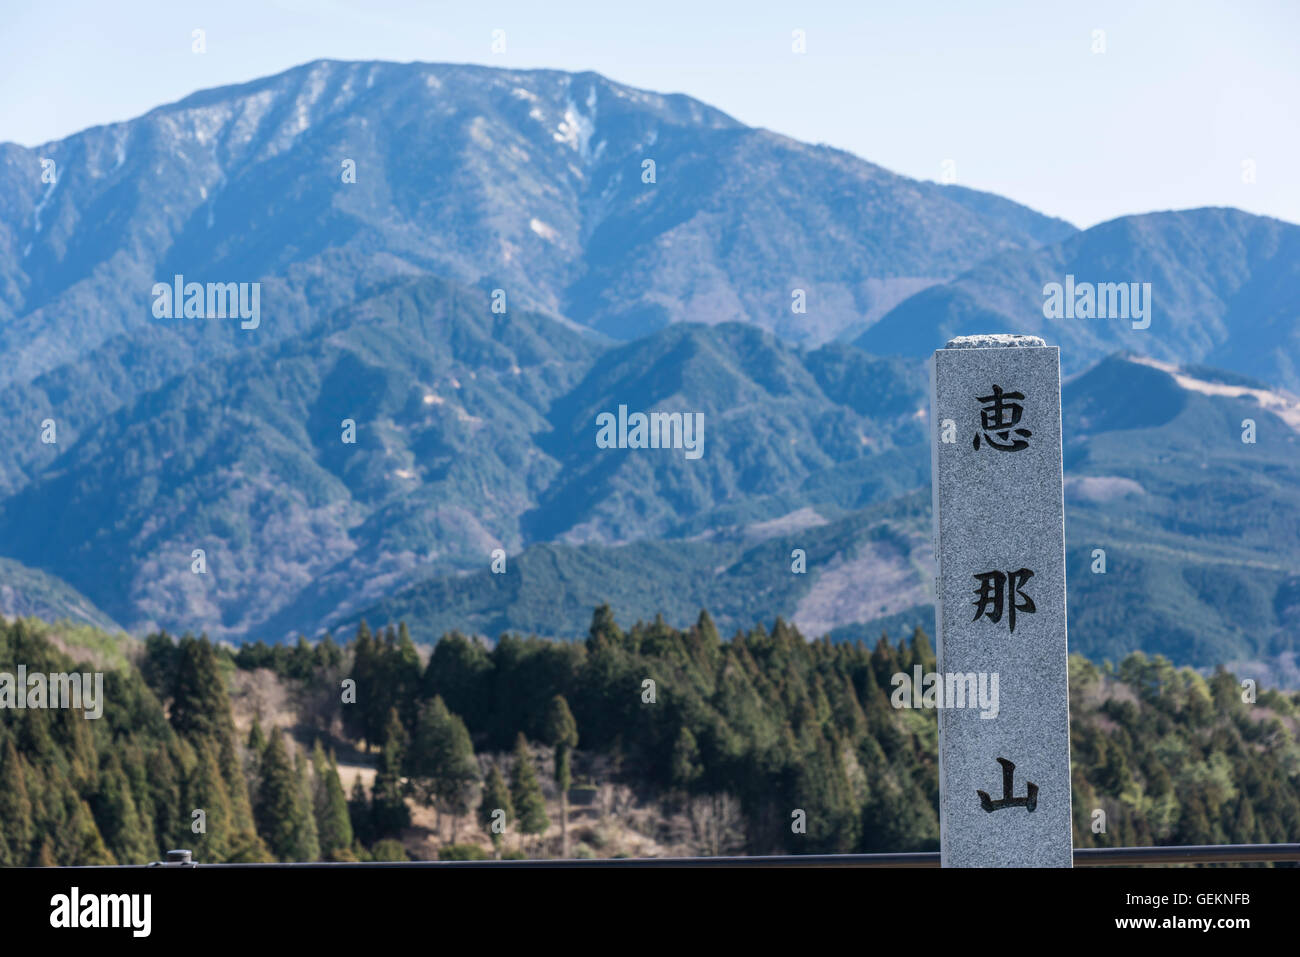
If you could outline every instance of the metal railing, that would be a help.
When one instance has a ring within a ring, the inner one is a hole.
[[[779,855],[695,858],[642,858],[562,860],[443,861],[252,864],[197,864],[188,850],[168,851],[166,861],[156,862],[147,866],[194,867],[324,867],[328,868],[381,867],[495,867],[499,868],[610,867],[705,867],[886,868],[940,868],[940,853],[934,852],[875,854],[804,855]],[[1215,845],[1109,848],[1075,848],[1073,858],[1075,867],[1134,866],[1223,863],[1300,862],[1300,843],[1282,844]]]

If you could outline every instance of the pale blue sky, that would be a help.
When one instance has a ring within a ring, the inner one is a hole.
[[[795,2],[555,0],[505,3],[398,0],[42,0],[32,3],[4,0],[0,44],[0,140],[34,146],[96,124],[130,118],[196,90],[267,75],[316,58],[444,61],[595,71],[636,87],[694,95],[747,123],[845,149],[907,176],[939,180],[944,160],[954,160],[957,183],[996,192],[1084,227],[1125,213],[1224,204],[1300,222],[1300,5],[1296,0],[1183,0],[1161,3],[1050,0]],[[207,53],[191,53],[191,30],[206,29]],[[807,54],[791,52],[794,29],[806,30]],[[491,53],[492,30],[506,31],[506,53]],[[1106,53],[1091,52],[1095,29],[1105,30]],[[1243,183],[1244,160],[1255,162],[1256,182]]]

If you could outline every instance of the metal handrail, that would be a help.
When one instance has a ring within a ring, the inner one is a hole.
[[[436,861],[388,862],[327,862],[268,864],[195,864],[187,852],[171,851],[166,862],[158,862],[148,866],[181,867],[297,867],[301,868],[450,867],[546,868],[563,867],[783,867],[810,868],[879,868],[940,867],[940,854],[936,852],[820,855],[771,855],[739,857],[678,858],[625,858],[569,860]],[[1073,858],[1075,867],[1132,866],[1211,863],[1300,862],[1300,843],[1278,844],[1196,845],[1155,847],[1075,848]]]

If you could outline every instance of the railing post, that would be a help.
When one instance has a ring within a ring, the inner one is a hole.
[[[148,866],[177,867],[193,867],[197,866],[192,857],[192,852],[187,849],[173,849],[166,852],[166,857],[164,861],[153,862]]]

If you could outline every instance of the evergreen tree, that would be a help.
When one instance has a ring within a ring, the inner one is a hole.
[[[1232,834],[1233,843],[1243,840],[1254,843],[1256,832],[1256,824],[1254,812],[1249,798],[1242,794],[1238,799],[1236,812]]]
[[[700,763],[700,754],[696,738],[686,726],[682,726],[674,743],[671,761],[671,781],[674,786],[684,790],[689,789],[701,776],[703,769]]]
[[[440,695],[451,712],[461,716],[469,727],[485,728],[491,716],[492,691],[489,682],[493,675],[493,662],[482,644],[456,631],[442,637],[435,646],[422,679],[421,694],[426,700]]]
[[[233,839],[230,853],[227,859],[228,863],[250,864],[261,863],[274,863],[275,860],[263,839],[255,833],[244,831],[240,831]]]
[[[212,740],[201,739],[195,749],[195,765],[186,782],[186,805],[182,822],[184,833],[180,846],[191,849],[195,860],[210,863],[226,862],[232,849],[233,814],[227,787],[217,762],[217,746]]]
[[[87,866],[99,866],[114,865],[119,863],[105,844],[96,824],[93,814],[87,803],[72,794],[70,802],[69,827],[66,833],[71,841],[64,847],[60,864],[69,864],[73,862],[83,862]]]
[[[280,733],[280,754],[258,727],[236,737],[223,675],[232,655],[203,639],[151,637],[146,650],[151,686],[130,666],[105,673],[105,720],[89,722],[61,709],[13,709],[0,714],[0,865],[137,862],[173,847],[191,847],[202,862],[271,860],[271,848],[255,832],[249,790],[258,797],[257,823],[270,835],[290,821],[277,854],[294,860],[313,857],[311,826],[321,851],[334,859],[368,855],[361,842],[380,842],[374,856],[403,853],[371,825],[387,816],[389,833],[400,834],[404,806],[403,753],[412,771],[438,746],[473,768],[469,731],[501,750],[525,735],[512,775],[489,775],[477,821],[490,832],[493,809],[516,813],[503,776],[528,798],[518,810],[527,840],[546,831],[546,809],[525,736],[532,735],[554,747],[556,785],[566,798],[578,724],[585,749],[638,774],[637,785],[691,792],[687,813],[699,846],[749,851],[934,850],[938,841],[935,712],[898,712],[889,705],[890,675],[931,659],[927,637],[873,645],[804,641],[794,626],[782,620],[722,642],[706,612],[689,631],[678,631],[659,618],[620,632],[608,607],[593,617],[592,638],[583,646],[508,635],[488,654],[480,643],[450,636],[435,649],[421,692],[399,702],[385,683],[412,669],[410,649],[396,625],[370,642],[369,743],[380,746],[373,807],[357,781],[345,814],[335,762],[314,752],[311,796],[302,794],[306,762]],[[1300,832],[1300,751],[1295,731],[1300,695],[1260,689],[1258,707],[1243,707],[1235,678],[1224,670],[1205,680],[1160,658],[1132,655],[1117,667],[1071,659],[1070,674],[1076,845],[1283,842]],[[0,624],[0,671],[24,661],[31,672],[81,671],[32,620]],[[300,646],[251,646],[233,657],[237,667],[267,667],[336,689],[338,677],[322,678],[332,653]],[[672,692],[652,708],[638,693],[647,676]],[[808,834],[793,839],[788,812],[798,806],[807,812]],[[1088,807],[1106,807],[1109,832],[1092,836]],[[408,726],[400,709],[417,698],[430,702]],[[206,812],[206,832],[192,831],[196,807]]]
[[[317,861],[321,857],[319,839],[314,810],[311,783],[306,758],[300,749],[295,754],[295,772],[298,782],[301,813],[297,816],[298,834],[299,860],[303,862]]]
[[[383,647],[381,642],[375,641],[364,620],[359,623],[357,635],[353,645],[353,662],[351,678],[355,681],[356,701],[343,707],[344,728],[354,736],[362,739],[363,745],[368,751],[371,745],[382,743],[389,707],[383,665]]]
[[[819,734],[814,752],[806,757],[800,771],[794,799],[807,813],[807,832],[805,836],[794,835],[791,850],[801,853],[845,853],[856,845],[859,823],[859,810],[854,801],[835,741],[827,734]]]
[[[622,645],[624,636],[615,619],[611,607],[607,604],[603,604],[594,610],[592,622],[589,629],[589,645],[594,650],[601,645],[618,647]]]
[[[92,812],[108,849],[120,864],[146,864],[158,858],[158,852],[152,836],[141,821],[128,780],[115,753],[110,752],[101,771],[98,791],[94,796]]]
[[[311,676],[315,662],[315,653],[304,636],[300,634],[296,643],[288,654],[288,661],[284,670],[286,675],[291,678],[300,681],[308,680]]]
[[[266,749],[267,742],[259,720],[255,715],[251,726],[245,749],[245,776],[251,787],[250,800],[250,809],[256,816],[257,784],[261,776],[261,762],[262,756]]]
[[[170,721],[176,732],[191,740],[199,736],[220,737],[227,733],[233,733],[233,722],[228,698],[213,647],[206,638],[198,639],[187,636],[179,643],[174,681],[171,691]]]
[[[192,756],[192,749],[174,737],[168,742],[149,749],[145,755],[145,772],[147,795],[142,805],[152,808],[151,820],[156,844],[160,851],[181,847],[191,847],[188,814],[185,804],[182,774],[187,752]]]
[[[326,634],[316,646],[314,650],[314,665],[317,669],[329,671],[342,665],[344,658],[343,652],[335,642],[330,634]]]
[[[225,785],[230,811],[230,832],[246,842],[253,840],[255,827],[245,769],[240,759],[232,711],[214,646],[204,637],[197,639],[187,636],[180,641],[176,653],[177,661],[171,699],[170,721],[175,731],[197,749],[202,740],[212,741],[216,748],[216,759]]]
[[[406,758],[408,772],[417,795],[424,804],[436,807],[439,816],[438,827],[441,840],[441,814],[446,813],[453,817],[453,843],[456,839],[458,818],[471,810],[474,789],[479,780],[479,773],[469,733],[461,719],[448,711],[441,697],[436,697],[421,709],[419,721]]]
[[[275,728],[262,758],[262,774],[260,779],[257,822],[258,832],[271,852],[278,860],[288,862],[311,860],[311,848],[306,839],[308,829],[305,821],[310,815],[302,798],[299,778],[289,757],[281,730]]]
[[[347,800],[343,791],[336,764],[332,754],[327,757],[318,740],[313,750],[312,763],[314,774],[313,805],[322,859],[330,860],[349,850],[354,839]]]
[[[404,799],[405,789],[401,773],[404,760],[406,738],[396,708],[391,708],[383,737],[385,742],[381,751],[376,775],[372,789],[371,810],[371,835],[377,839],[394,836],[410,824],[410,815]]]
[[[388,838],[377,841],[371,849],[370,856],[373,861],[382,862],[397,862],[406,861],[410,859],[402,843],[395,839]]]
[[[522,731],[517,737],[514,755],[514,762],[510,792],[511,800],[515,810],[521,833],[525,835],[539,835],[545,832],[549,823],[546,812],[544,797],[534,769],[532,756]]]
[[[178,660],[176,644],[165,631],[146,637],[143,654],[140,661],[140,669],[143,679],[159,698],[165,700],[171,693],[175,683]]]
[[[29,863],[34,850],[33,843],[36,836],[32,804],[28,792],[26,763],[18,754],[12,738],[5,738],[3,754],[3,761],[0,765],[0,827],[4,832],[9,848],[9,854],[14,865],[24,866]]]
[[[43,838],[36,865],[40,867],[55,867],[59,865],[54,853],[54,847],[49,835]]]
[[[259,757],[265,749],[267,742],[258,717],[255,716],[251,726],[246,748],[255,755]]]
[[[575,721],[564,697],[557,694],[550,700],[544,729],[545,741],[554,748],[554,777],[560,792],[561,804],[561,823],[562,857],[568,858],[567,820],[568,816],[567,798],[571,782],[571,752],[579,740]]]
[[[389,687],[395,694],[404,727],[411,727],[415,724],[419,702],[419,691],[422,674],[419,656],[405,622],[400,622],[395,646],[390,655],[389,674]]]
[[[515,814],[511,796],[499,769],[494,764],[487,778],[478,812],[479,823],[493,844],[496,857],[500,859],[500,850],[504,833],[494,830],[494,823],[499,819],[505,826],[514,820]],[[499,817],[497,811],[503,812]]]
[[[353,831],[354,841],[363,844],[370,844],[373,840],[373,834],[370,803],[366,793],[359,774],[354,777],[354,781],[348,801],[348,812]]]

